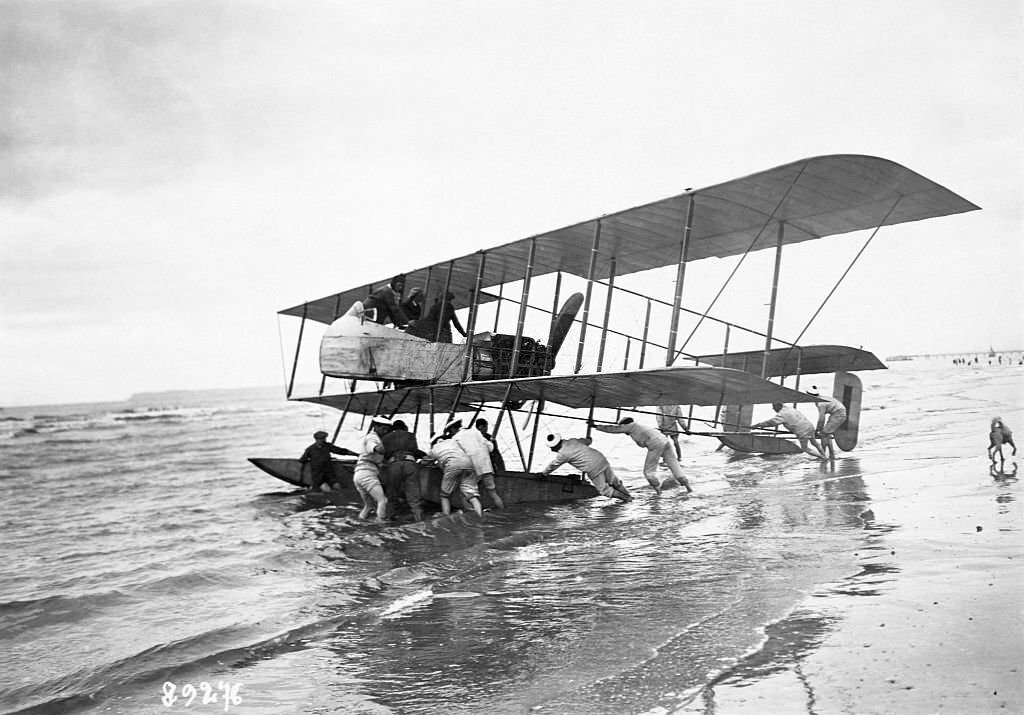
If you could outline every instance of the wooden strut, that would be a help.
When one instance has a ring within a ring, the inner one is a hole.
[[[527,461],[522,448],[520,437],[513,418],[511,414],[509,416],[509,423],[513,432],[517,448],[524,471],[529,471]],[[510,411],[506,403],[505,409]]]
[[[460,403],[464,388],[464,384],[460,384],[457,389],[456,396],[454,401],[450,407],[448,414],[447,421],[451,421],[455,414]]]
[[[771,224],[776,214],[782,206],[806,169],[807,163],[805,162],[774,208],[729,275],[682,345],[679,349],[676,357],[681,354],[721,295],[744,261],[759,240],[765,229]]]
[[[776,252],[774,264],[773,277],[769,307],[769,313],[766,331],[766,338],[760,377],[764,379],[767,372],[768,359],[771,347],[777,301],[778,286],[784,238],[784,222],[780,221],[778,226]]]
[[[651,299],[647,299],[644,325],[639,362],[639,368],[643,369],[645,365],[646,349],[647,351],[649,329],[652,304]]]
[[[454,261],[449,261],[449,265],[443,290],[440,297],[441,302],[439,307],[438,318],[438,325],[436,330],[434,342],[440,342],[442,329],[446,322],[445,317],[445,309],[448,298],[447,297],[450,290]]]
[[[691,193],[689,197],[686,216],[680,248],[670,326],[668,345],[666,356],[666,367],[671,366],[676,359],[675,348],[678,331],[679,318],[688,252],[692,230],[692,226],[695,203],[695,195]]]
[[[602,372],[603,362],[607,336],[609,328],[610,316],[612,301],[614,293],[614,283],[616,275],[616,257],[610,258],[610,272],[606,294],[606,298],[604,319],[600,341],[596,372]]]
[[[510,363],[509,374],[510,379],[515,377],[521,348],[521,343],[525,320],[536,249],[536,240],[531,238],[523,287],[517,326]]]
[[[308,306],[308,302],[303,304],[303,310],[301,318],[299,333],[296,347],[291,376],[286,394],[286,399],[291,397],[294,385],[299,357],[301,348],[304,329],[307,317]]]
[[[534,455],[540,419],[544,405],[544,398],[540,397],[536,402],[536,413],[534,416],[534,421],[526,471],[530,472]]]
[[[494,321],[493,334],[498,332],[500,314],[503,297],[503,293],[504,281],[498,285],[498,299],[496,302],[496,307]]]
[[[486,251],[479,251],[479,259],[478,270],[473,292],[470,314],[466,330],[467,334],[462,377],[463,382],[473,378],[472,372],[473,354],[473,337],[477,319],[479,298],[483,277],[486,255]]]
[[[413,390],[407,388],[404,392],[398,403],[389,415],[389,419],[393,419],[395,414],[397,414],[404,403]]]
[[[344,421],[349,411],[350,406],[354,396],[354,394],[350,393],[345,407],[339,420],[330,443],[333,444],[336,442]]]
[[[574,373],[578,374],[582,367],[586,330],[589,317],[589,313],[600,240],[602,224],[600,218],[596,224],[589,263],[587,279],[587,285],[583,310],[577,356]]]

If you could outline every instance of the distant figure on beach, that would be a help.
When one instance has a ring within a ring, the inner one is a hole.
[[[801,449],[806,453],[819,459],[827,459],[818,442],[814,439],[815,427],[801,412],[794,408],[778,403],[773,403],[772,408],[776,411],[776,416],[753,425],[751,429],[763,429],[767,427],[781,425],[791,432],[798,438]]]
[[[435,300],[424,319],[420,320],[408,330],[409,333],[428,340],[448,343],[452,343],[452,325],[465,338],[466,332],[459,321],[452,301],[455,297],[454,293],[448,291],[445,301]],[[440,324],[440,331],[437,330]]]
[[[410,322],[418,320],[423,317],[422,302],[422,296],[423,290],[419,287],[415,287],[410,292],[408,297],[400,303],[400,307]]]
[[[391,431],[384,435],[382,439],[385,462],[382,474],[382,484],[385,494],[388,499],[389,510],[388,517],[392,516],[400,495],[404,497],[411,510],[415,521],[422,521],[424,512],[419,479],[419,466],[416,460],[425,456],[425,452],[419,449],[415,435],[409,432],[406,423],[401,420],[395,420]]]
[[[426,458],[435,460],[443,471],[440,497],[443,515],[451,514],[451,497],[458,487],[464,500],[478,515],[482,515],[482,506],[480,502],[476,476],[470,458],[457,443],[444,432],[442,432],[431,437],[431,445]]]
[[[446,431],[470,458],[478,483],[483,485],[495,506],[499,510],[504,508],[503,502],[497,491],[493,465],[491,459],[492,445],[479,430],[475,429],[462,430],[461,420],[453,419],[446,427]]]
[[[398,275],[393,278],[389,284],[374,291],[361,303],[364,311],[375,310],[376,322],[382,324],[389,322],[402,329],[408,327],[409,319],[403,311],[399,304],[405,281],[404,275]]]
[[[1002,450],[1002,444],[1009,444],[1012,448],[1012,456],[1016,456],[1016,447],[1013,438],[1011,429],[1007,427],[1000,417],[996,417],[992,419],[990,429],[990,444],[988,448],[988,454],[992,462],[995,463],[995,456],[998,452],[1001,464],[1005,461]]]
[[[602,432],[628,434],[637,445],[647,449],[643,472],[649,484],[659,495],[662,490],[661,482],[655,473],[660,459],[665,461],[675,481],[689,492],[692,491],[688,481],[682,472],[682,468],[667,438],[654,428],[638,424],[630,417],[622,418],[617,425],[597,425],[589,423],[592,428]]]
[[[658,410],[657,423],[659,431],[669,439],[673,445],[677,459],[681,458],[681,450],[678,436],[680,430],[689,435],[689,431],[683,417],[680,405],[659,405]]]
[[[816,428],[815,436],[821,438],[821,447],[823,453],[832,439],[834,434],[847,420],[847,410],[841,401],[832,397],[823,402],[815,402],[819,415]],[[821,397],[818,386],[813,386],[807,391],[810,395]]]
[[[492,464],[496,472],[505,472],[506,470],[502,455],[494,438],[488,431],[488,421],[483,418],[478,418],[475,423],[476,428],[492,446],[490,454]]]
[[[320,430],[313,434],[314,443],[306,448],[298,460],[304,465],[309,463],[311,472],[311,483],[310,490],[315,491],[332,491],[331,485],[334,481],[335,476],[332,464],[331,454],[348,455],[356,456],[356,453],[345,448],[336,446],[327,442],[328,432]]]
[[[629,502],[633,498],[613,471],[609,463],[603,454],[590,446],[592,440],[588,438],[577,438],[563,439],[559,433],[547,434],[546,441],[547,445],[557,456],[542,470],[545,475],[553,473],[558,467],[567,462],[587,476],[601,495]]]
[[[382,439],[391,428],[392,421],[384,417],[373,417],[367,433],[362,440],[361,450],[354,469],[353,478],[354,484],[363,502],[363,507],[359,515],[359,519],[366,519],[376,506],[377,521],[382,522],[386,520],[388,503],[380,478],[380,468],[383,463],[385,450]]]

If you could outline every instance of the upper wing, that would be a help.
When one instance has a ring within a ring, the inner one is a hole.
[[[630,371],[526,378],[414,387],[336,395],[299,398],[303,400],[363,414],[434,413],[465,409],[469,405],[491,402],[500,403],[504,400],[544,400],[571,408],[614,408],[668,404],[707,406],[738,404],[813,402],[818,398],[776,384],[747,372],[730,368],[681,366]]]
[[[859,155],[831,155],[808,158],[734,180],[677,195],[453,259],[406,272],[407,287],[422,287],[430,298],[438,296],[447,284],[455,296],[455,308],[469,306],[479,272],[484,289],[523,279],[531,247],[535,243],[532,277],[559,271],[582,275],[589,263],[598,221],[602,227],[594,278],[607,278],[614,257],[617,276],[675,264],[692,195],[693,211],[688,261],[735,255],[776,246],[776,231],[763,229],[771,222],[785,222],[784,244],[788,244],[885,225],[891,225],[975,210],[980,208],[938,184],[894,162],[882,158]],[[329,324],[353,304],[390,279],[390,274],[377,281],[279,311]],[[484,294],[480,302],[495,298]]]

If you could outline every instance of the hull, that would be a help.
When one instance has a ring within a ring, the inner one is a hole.
[[[523,503],[556,502],[591,498],[598,495],[597,490],[579,476],[543,475],[506,471],[495,475],[497,491],[506,506]],[[311,485],[309,468],[296,459],[278,458],[249,458],[250,462],[267,473],[290,484],[307,487]],[[354,504],[361,504],[361,499],[353,484],[352,473],[354,461],[332,460],[335,476],[336,497]],[[419,472],[421,493],[425,500],[434,504],[440,504],[441,471],[434,467],[422,467]],[[487,493],[481,489],[481,501],[485,507],[493,506]],[[462,508],[461,499],[457,492],[452,498],[453,505]]]
[[[799,445],[792,441],[782,438],[753,435],[734,435],[716,435],[717,439],[726,446],[736,451],[760,454],[796,454],[801,452]]]

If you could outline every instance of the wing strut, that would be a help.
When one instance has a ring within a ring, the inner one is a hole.
[[[778,211],[782,206],[801,177],[808,164],[805,160],[796,176],[787,188],[784,194],[740,258],[736,265],[721,287],[680,348],[672,358],[672,364],[681,355],[692,338],[742,264],[747,256],[759,240],[764,231],[771,223]]]

